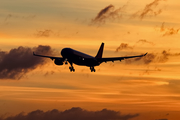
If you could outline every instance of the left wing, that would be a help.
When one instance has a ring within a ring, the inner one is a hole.
[[[57,57],[47,56],[35,54],[33,51],[33,55],[36,56],[49,58],[53,60],[54,59],[59,59],[64,60],[64,58],[62,57]]]
[[[119,57],[105,58],[98,58],[97,60],[102,63],[103,62],[113,61],[112,62],[119,60],[120,61],[126,59],[138,57],[142,57],[146,55],[147,53],[146,54],[135,56],[131,56],[123,57]]]

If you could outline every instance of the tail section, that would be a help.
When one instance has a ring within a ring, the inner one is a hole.
[[[97,58],[102,58],[103,53],[104,43],[102,43],[96,56],[94,57]]]

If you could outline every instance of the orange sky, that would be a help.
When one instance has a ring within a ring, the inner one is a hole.
[[[180,111],[179,96],[180,98],[180,76],[179,72],[180,64],[180,60],[179,23],[180,19],[179,14],[179,1],[173,0],[154,0],[156,1],[149,0],[143,1],[137,0],[131,1],[103,0],[88,0],[84,1],[78,0],[71,0],[67,1],[59,0],[41,0],[37,1],[31,0],[27,1],[19,0],[15,1],[3,1],[0,5],[0,33],[1,51],[9,51],[20,46],[31,48],[41,45],[49,45],[55,52],[55,56],[59,56],[61,49],[65,47],[70,47],[88,54],[95,56],[100,45],[103,41],[105,45],[103,57],[108,57],[132,55],[137,55],[147,53],[155,56],[154,60],[151,56],[139,61],[132,60],[128,61],[104,63],[96,67],[96,73],[91,73],[88,67],[74,65],[76,72],[74,73],[69,72],[69,65],[57,66],[48,58],[46,64],[39,65],[25,73],[21,79],[0,79],[0,116],[6,113],[11,114],[16,114],[23,111],[28,112],[39,109],[46,111],[54,109],[63,110],[69,109],[73,107],[80,107],[89,110],[100,110],[104,108],[120,111],[123,113],[138,113],[141,115],[133,119],[143,119],[150,115],[149,120],[159,119],[177,120],[178,114],[175,112]],[[98,18],[97,16],[100,11],[109,5],[113,6],[105,15]],[[118,49],[118,53],[114,51],[123,43],[129,46],[125,49]],[[145,60],[151,60],[149,63],[145,63]],[[0,62],[3,57],[0,53]]]

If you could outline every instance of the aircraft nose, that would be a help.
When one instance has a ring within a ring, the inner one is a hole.
[[[61,54],[64,58],[68,56],[67,55],[71,53],[71,49],[69,48],[64,48],[63,50],[62,48]]]

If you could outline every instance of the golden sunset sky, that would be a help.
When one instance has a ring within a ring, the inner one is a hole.
[[[180,1],[176,0],[148,0],[144,1],[140,0],[131,0],[127,1],[121,0],[30,0],[1,0],[0,5],[0,101],[0,116],[16,115],[22,112],[28,113],[39,109],[45,111],[56,109],[62,111],[76,107],[91,111],[101,110],[105,108],[110,110],[119,111],[124,114],[140,114],[132,118],[132,120],[176,120],[180,118],[180,57],[180,44],[179,40],[180,18]],[[105,42],[103,57],[114,57],[136,55],[148,53],[145,58],[103,63],[99,66],[95,67],[96,73],[91,73],[88,67],[74,65],[76,72],[72,73],[69,70],[69,65],[57,66],[52,60],[37,58],[32,55],[32,51],[46,55],[60,56],[61,49],[68,47],[95,56],[102,42]],[[49,49],[45,52],[40,51],[41,47]]]

